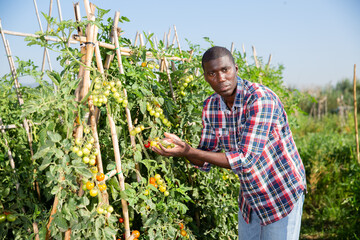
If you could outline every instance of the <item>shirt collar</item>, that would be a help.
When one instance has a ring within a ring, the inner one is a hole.
[[[234,101],[233,108],[236,107],[241,107],[241,106],[243,102],[244,89],[243,85],[243,81],[238,75],[237,78],[237,86],[235,99]],[[220,100],[220,109],[221,111],[225,111],[229,109],[228,108],[222,97],[219,94]]]

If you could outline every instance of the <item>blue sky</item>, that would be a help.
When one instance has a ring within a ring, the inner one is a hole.
[[[129,18],[131,22],[118,25],[125,31],[123,36],[133,40],[137,31],[153,32],[160,40],[170,27],[176,25],[182,48],[188,49],[185,39],[195,44],[200,44],[203,49],[210,46],[202,37],[209,37],[215,44],[230,48],[232,41],[237,49],[242,50],[243,43],[248,56],[252,55],[252,46],[255,46],[258,56],[263,58],[266,63],[270,53],[272,57],[272,65],[284,64],[284,81],[286,85],[299,88],[307,88],[335,83],[345,78],[353,79],[353,65],[360,66],[360,0],[354,0],[234,0],[215,1],[211,0],[203,1],[199,0],[165,1],[161,0],[143,1],[96,0],[92,2],[101,8],[111,10],[107,16],[112,18],[116,11]],[[4,29],[27,33],[34,33],[39,30],[33,1],[12,0],[8,1],[0,0],[0,16]],[[23,37],[7,36],[13,54],[23,60],[32,59],[36,65],[41,66],[43,50],[37,46],[27,47]],[[73,1],[61,0],[62,19],[74,19],[73,6]],[[0,76],[10,71],[3,46],[2,40],[0,46]],[[39,11],[47,14],[49,10],[49,0],[37,0]],[[52,16],[58,17],[57,0],[53,0]],[[51,53],[52,63],[57,70],[55,53]],[[85,17],[85,11],[81,0],[81,14]],[[42,17],[42,26],[46,29],[46,22]]]

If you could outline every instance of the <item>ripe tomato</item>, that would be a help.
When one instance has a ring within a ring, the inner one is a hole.
[[[89,190],[93,189],[95,185],[94,184],[94,183],[88,181],[86,184],[86,188]]]
[[[123,223],[124,221],[124,219],[120,217],[119,220],[120,223]]]
[[[135,238],[139,238],[140,236],[140,232],[138,230],[134,230],[132,233],[132,236],[133,234]]]
[[[183,236],[186,236],[187,234],[188,233],[184,230],[181,230],[180,234]]]
[[[161,192],[165,192],[166,190],[166,186],[162,185],[160,185],[159,190]]]
[[[145,148],[149,148],[150,146],[150,142],[148,141],[145,145],[144,143]]]
[[[136,133],[140,133],[141,132],[141,128],[140,127],[136,127],[135,130]]]
[[[144,67],[148,66],[147,65],[147,63],[146,62],[142,62],[141,66]]]
[[[179,223],[179,226],[180,230],[184,229],[184,224],[183,223]]]
[[[91,169],[90,169],[92,173],[98,173],[98,171],[97,167],[91,167]]]
[[[99,184],[98,187],[101,192],[105,191],[107,188],[106,184]]]
[[[98,181],[102,181],[106,178],[105,177],[104,173],[98,173],[96,177],[96,178]]]
[[[149,179],[150,184],[155,184],[156,183],[156,179],[154,177],[150,177],[150,181]]]
[[[94,197],[97,196],[98,192],[98,190],[94,188],[90,190],[90,196]]]
[[[161,179],[161,175],[159,174],[155,174],[154,178],[155,178],[157,181]]]

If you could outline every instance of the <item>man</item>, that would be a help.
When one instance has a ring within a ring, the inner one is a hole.
[[[265,86],[241,79],[237,76],[238,68],[231,54],[225,47],[212,47],[205,52],[202,59],[205,80],[209,83],[216,93],[207,98],[204,103],[202,116],[203,126],[199,147],[195,149],[184,142],[174,134],[165,133],[165,140],[174,143],[175,147],[171,149],[151,147],[156,152],[164,156],[186,157],[193,164],[201,170],[209,171],[211,165],[230,169],[239,176],[241,185],[239,197],[239,239],[299,239],[302,210],[306,188],[305,171],[290,130],[286,113],[277,95]]]

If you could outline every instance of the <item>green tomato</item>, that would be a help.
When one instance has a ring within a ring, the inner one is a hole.
[[[12,214],[8,214],[6,217],[8,222],[13,222],[18,218],[16,216]]]
[[[1,214],[0,217],[0,223],[5,222],[7,218],[5,214]]]
[[[108,213],[112,213],[114,210],[114,208],[110,205],[109,207],[108,205],[107,211]]]

